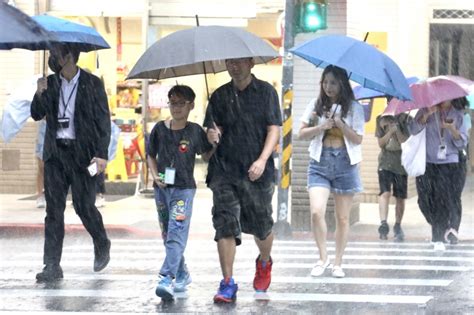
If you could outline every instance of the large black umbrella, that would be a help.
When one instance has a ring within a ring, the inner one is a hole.
[[[0,19],[1,23],[0,32],[0,50],[9,50],[15,48],[27,48],[27,45],[33,44],[47,46],[54,38],[51,34],[42,27],[30,17],[21,11],[2,1],[0,1]]]

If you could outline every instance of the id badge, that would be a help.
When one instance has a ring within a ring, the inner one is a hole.
[[[447,149],[446,145],[440,145],[438,149],[437,158],[440,160],[445,160],[447,155]]]
[[[58,127],[62,129],[66,129],[69,128],[69,124],[70,118],[66,117],[61,117],[63,118],[58,118],[57,123],[58,121]]]
[[[165,171],[164,182],[165,184],[174,185],[175,181],[175,180],[176,169],[174,169],[176,168],[166,167]]]

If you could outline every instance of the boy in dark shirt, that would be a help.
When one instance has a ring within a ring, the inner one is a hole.
[[[213,152],[213,146],[208,142],[206,134],[200,125],[188,121],[189,112],[194,108],[195,93],[190,87],[183,85],[176,85],[168,91],[169,105],[172,119],[158,122],[152,130],[147,151],[147,160],[154,183],[155,198],[162,235],[166,251],[166,256],[159,274],[159,281],[156,290],[156,295],[166,300],[173,299],[175,292],[181,292],[186,290],[186,286],[192,281],[187,269],[183,255],[188,238],[193,201],[196,189],[196,183],[193,175],[196,155],[201,155],[204,160],[208,161]]]

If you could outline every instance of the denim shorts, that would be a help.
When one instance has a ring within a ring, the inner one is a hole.
[[[330,189],[331,193],[342,194],[352,194],[360,192],[363,190],[359,173],[359,164],[351,165],[349,156],[345,147],[339,148],[323,147],[319,163],[318,161],[311,159],[308,169],[308,181],[307,185],[308,189],[315,187],[324,187]]]

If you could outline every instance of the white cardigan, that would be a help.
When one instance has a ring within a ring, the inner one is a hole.
[[[355,101],[353,101],[347,115],[344,119],[345,123],[355,131],[359,135],[364,136],[364,127],[365,121],[364,110],[361,104]],[[344,141],[350,160],[352,166],[362,161],[362,154],[361,145],[351,142],[344,134]],[[310,157],[318,162],[320,161],[324,132],[322,132],[314,137],[311,142],[308,149]],[[316,99],[312,99],[307,106],[305,111],[300,121],[309,124],[313,112],[315,108]],[[322,124],[326,119],[323,114],[323,118],[318,116],[318,124]],[[335,103],[333,106],[333,111],[334,109]]]

